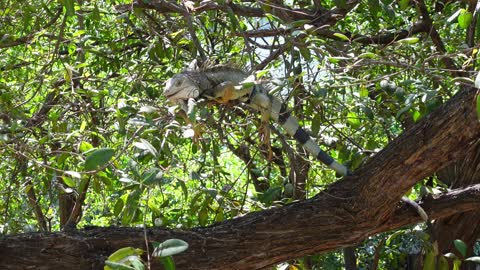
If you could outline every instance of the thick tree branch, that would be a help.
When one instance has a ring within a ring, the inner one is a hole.
[[[350,246],[371,235],[420,221],[420,217],[411,209],[406,207],[395,209],[400,197],[416,182],[433,173],[462,155],[466,147],[478,140],[480,136],[480,123],[477,117],[475,105],[479,90],[466,88],[440,108],[417,123],[391,143],[351,177],[335,183],[325,192],[312,199],[239,217],[211,227],[182,231],[152,229],[148,231],[148,241],[163,241],[170,238],[179,238],[189,242],[189,249],[175,258],[178,269],[259,269],[293,258]],[[145,249],[142,229],[119,229],[105,228],[86,231],[79,235],[48,234],[48,238],[41,234],[7,237],[0,240],[0,265],[7,263],[14,269],[22,269],[28,266],[38,269],[63,269],[67,266],[71,269],[101,268],[104,258],[120,247],[133,246]],[[477,209],[480,203],[480,186],[476,185],[464,190],[457,190],[421,204],[432,219],[443,217],[459,212]],[[43,263],[49,261],[48,266]]]
[[[330,223],[330,225],[318,227],[307,224],[310,230],[304,231],[293,226],[289,227],[293,222],[305,226],[303,219],[312,220],[307,216],[302,216],[305,208],[309,213],[316,208],[311,205],[320,202],[307,200],[284,207],[256,213],[215,226],[187,231],[180,231],[160,229],[148,229],[148,241],[162,241],[172,238],[179,238],[187,241],[191,245],[187,251],[174,257],[178,269],[250,269],[258,269],[281,261],[314,253],[322,252],[352,245],[375,233],[384,232],[421,221],[419,216],[409,207],[405,205],[397,209],[392,217],[380,226],[373,228],[357,228],[365,232],[352,239],[352,234],[348,229],[357,225],[351,223],[345,224],[333,215],[325,216],[320,223]],[[12,270],[29,268],[54,270],[59,269],[102,269],[105,258],[119,248],[129,246],[144,248],[143,229],[135,228],[92,228],[77,234],[53,233],[48,234],[37,233],[3,237],[0,241],[0,264]],[[457,213],[478,209],[480,205],[480,184],[463,189],[455,190],[428,200],[421,204],[433,220]],[[257,222],[251,223],[255,220],[274,222],[272,228],[256,227]],[[318,238],[326,238],[325,231],[331,231],[334,235],[327,238],[338,238],[338,241],[323,241]],[[152,262],[153,269],[158,269],[158,262]],[[329,212],[318,208],[322,215]],[[251,235],[247,238],[242,238],[242,234]],[[286,225],[281,222],[291,220]],[[274,216],[279,220],[271,220]],[[286,214],[293,214],[290,216],[282,216]],[[318,214],[313,218],[319,218]]]

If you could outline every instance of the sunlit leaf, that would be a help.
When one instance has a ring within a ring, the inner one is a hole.
[[[462,262],[460,259],[455,259],[453,262],[453,270],[460,270],[460,269]]]
[[[457,19],[458,21],[459,26],[464,29],[468,28],[472,20],[473,16],[470,12],[464,9],[462,9]]]
[[[124,205],[124,202],[122,198],[118,198],[114,206],[114,212],[113,214],[117,217],[118,217],[123,209]]]
[[[435,270],[435,255],[432,249],[431,251],[426,254],[424,261],[423,270]]]
[[[447,270],[449,269],[449,265],[447,259],[443,256],[440,255],[439,259],[438,260],[438,270]]]
[[[411,38],[407,38],[399,40],[396,42],[403,44],[414,44],[418,42],[419,40],[419,38],[415,37],[409,37]]]
[[[143,254],[143,250],[131,247],[126,247],[118,250],[111,254],[108,258],[109,261],[118,262],[125,258],[129,256],[138,256]]]
[[[157,257],[165,257],[175,255],[184,251],[189,247],[188,243],[180,239],[169,239],[161,243],[156,243],[154,244],[155,248],[152,254],[152,256]]]
[[[109,148],[102,148],[94,151],[87,156],[84,167],[86,171],[89,171],[94,170],[106,164],[113,157],[115,153],[113,149]]]
[[[333,34],[334,36],[346,41],[350,41],[350,39],[345,35],[341,33],[335,33]]]
[[[410,3],[410,0],[399,0],[398,4],[399,4],[400,9],[403,10],[407,9]]]

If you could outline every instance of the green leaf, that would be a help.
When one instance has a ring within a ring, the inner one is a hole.
[[[124,202],[122,198],[118,198],[114,206],[114,216],[118,217],[123,209],[124,205]]]
[[[460,269],[462,262],[460,259],[455,259],[453,262],[453,270],[460,270]]]
[[[480,120],[480,95],[477,95],[476,102],[476,107],[478,120]]]
[[[414,44],[418,42],[419,40],[419,38],[417,37],[409,37],[411,38],[407,38],[400,40],[396,41],[401,44]]]
[[[350,41],[350,39],[345,35],[341,33],[335,33],[333,34],[334,36],[346,41]]]
[[[454,244],[456,248],[461,254],[464,258],[466,256],[467,248],[466,244],[461,240],[460,239],[456,239],[455,241],[454,239]]]
[[[105,265],[104,270],[134,270],[136,269],[123,263],[120,263],[107,260],[106,262],[105,260]]]
[[[337,7],[343,9],[347,7],[347,4],[346,6],[347,1],[345,0],[334,0],[334,2],[336,6]]]
[[[444,256],[440,256],[439,260],[438,261],[438,270],[449,270],[449,265],[447,260]]]
[[[169,239],[161,243],[154,243],[155,248],[152,254],[152,256],[157,257],[166,257],[174,255],[180,253],[184,251],[188,248],[188,243],[180,239]]]
[[[78,30],[72,34],[73,37],[77,37],[82,35],[87,31],[85,30],[81,29],[83,30]]]
[[[112,158],[115,153],[113,149],[109,148],[102,148],[94,151],[89,155],[86,158],[84,167],[86,171],[91,171],[96,169],[104,165]]]
[[[450,23],[454,21],[459,15],[461,13],[461,9],[458,10],[447,19],[447,22]]]
[[[93,147],[93,145],[87,142],[83,141],[79,144],[79,151],[83,153],[87,152],[87,151],[92,149]]]
[[[143,254],[143,250],[134,248],[132,247],[126,247],[118,250],[113,253],[108,257],[108,261],[117,262],[118,262],[124,259],[129,256],[139,256]]]
[[[399,0],[399,2],[398,3],[401,10],[404,10],[408,8],[410,1],[411,0]]]
[[[65,184],[70,187],[75,187],[76,185],[76,183],[72,178],[68,177],[63,177],[62,179]]]
[[[205,226],[207,224],[208,218],[208,214],[207,209],[206,207],[202,207],[202,208],[198,213],[198,217],[199,223],[201,226]]]
[[[422,117],[422,113],[419,111],[414,111],[413,116],[412,115],[414,122],[416,122]]]
[[[63,0],[61,1],[64,6],[65,7],[67,16],[70,16],[75,15],[74,0]]]
[[[435,255],[433,250],[429,251],[426,256],[424,261],[423,270],[435,270]]]
[[[172,257],[168,256],[169,257],[164,257],[160,258],[160,262],[161,262],[165,269],[166,270],[175,270],[175,265]]]
[[[340,57],[328,57],[328,61],[332,63],[336,63],[340,62],[344,60],[349,60],[349,58],[347,57],[342,57],[338,56]]]
[[[396,232],[389,236],[385,243],[387,244],[385,245],[390,245],[391,241],[397,237],[397,236],[405,233],[404,231],[400,230],[401,231],[396,231]]]
[[[153,145],[152,145],[147,141],[143,139],[140,139],[141,142],[148,151],[156,158],[158,158],[158,152]]]
[[[303,47],[299,49],[300,52],[304,59],[308,61],[311,59],[311,54],[309,49],[305,47]]]
[[[464,9],[462,9],[457,19],[458,21],[459,26],[463,29],[467,29],[471,22],[473,17],[471,13],[471,12],[468,11]]]
[[[312,121],[311,130],[313,136],[319,135],[318,134],[320,130],[321,119],[321,115],[320,114],[316,114],[313,119]]]
[[[368,97],[369,93],[368,89],[365,87],[361,87],[359,95],[361,96],[359,97],[365,98],[363,97]]]
[[[304,25],[311,22],[311,20],[296,20],[298,21],[294,21],[290,23],[290,25],[292,28],[296,28]]]
[[[351,125],[352,127],[352,128],[356,129],[360,127],[361,123],[360,124],[360,120],[358,116],[355,112],[349,112],[347,115],[347,123]]]
[[[377,57],[378,56],[374,53],[370,52],[367,52],[363,53],[357,56],[358,58],[363,59],[373,59]]]

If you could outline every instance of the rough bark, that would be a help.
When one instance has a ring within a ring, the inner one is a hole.
[[[174,257],[178,269],[250,269],[259,269],[285,260],[353,245],[370,235],[394,229],[421,221],[420,217],[406,204],[397,208],[389,220],[377,227],[360,227],[352,222],[332,217],[330,203],[324,199],[302,201],[283,207],[255,213],[214,226],[185,231],[151,228],[147,229],[148,241],[160,242],[172,238],[179,238],[189,242],[189,250]],[[61,269],[102,269],[104,260],[117,249],[128,246],[132,246],[145,249],[144,231],[140,228],[112,228],[91,228],[71,234],[61,233],[36,233],[8,236],[0,239],[0,266],[4,269],[46,269],[50,270]],[[480,206],[480,184],[461,190],[455,190],[424,202],[422,206],[433,219],[449,216],[455,213],[470,211]],[[159,269],[159,262],[152,262],[152,269]],[[314,216],[303,216],[305,208]]]
[[[475,243],[479,237],[480,233],[480,210],[461,213],[445,218],[436,220],[433,225],[432,230],[433,239],[437,241],[440,253],[454,252],[460,257],[462,256],[457,251],[453,244],[453,240],[460,239],[466,243],[468,248],[467,256],[473,255],[473,248]],[[438,173],[439,178],[447,184],[451,188],[459,188],[470,185],[480,183],[480,138],[476,144],[467,151],[461,160],[449,166]],[[465,269],[465,264],[461,266]]]

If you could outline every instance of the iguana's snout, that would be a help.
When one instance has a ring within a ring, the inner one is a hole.
[[[180,101],[184,101],[190,98],[196,98],[199,96],[200,92],[199,86],[194,83],[190,78],[183,74],[177,74],[173,76],[173,77],[166,81],[165,88],[163,95],[170,101],[174,103],[178,103]]]

